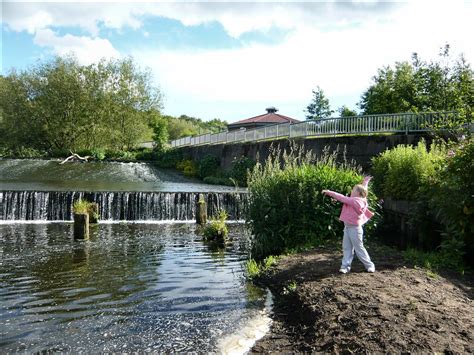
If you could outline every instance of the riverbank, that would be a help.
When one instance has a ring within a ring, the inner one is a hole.
[[[318,249],[285,257],[270,272],[259,279],[258,283],[270,288],[275,298],[272,327],[269,333],[255,344],[252,349],[253,353],[290,352],[446,352],[474,352],[474,287],[473,278],[433,273],[424,269],[415,268],[405,264],[401,256],[383,247],[374,246],[368,250],[377,266],[377,272],[373,274],[366,273],[360,262],[354,259],[352,272],[344,275],[338,273],[342,253],[329,249]]]

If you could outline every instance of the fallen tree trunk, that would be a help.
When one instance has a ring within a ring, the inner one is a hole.
[[[92,156],[86,156],[82,157],[75,153],[71,152],[71,155],[68,157],[63,161],[59,164],[63,164],[69,161],[73,161],[77,160],[79,161],[83,161],[87,162],[91,157]]]

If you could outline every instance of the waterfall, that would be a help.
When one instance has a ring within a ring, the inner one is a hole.
[[[98,203],[100,220],[177,220],[182,221],[195,219],[196,204],[200,193],[194,192],[95,192],[19,191],[0,191],[0,220],[33,220],[64,221],[73,220],[72,205],[77,200],[82,199]],[[208,192],[203,194],[208,206],[208,216],[212,217],[221,209],[227,210],[229,220],[239,220],[244,219],[244,213],[247,203],[247,194],[242,192]]]

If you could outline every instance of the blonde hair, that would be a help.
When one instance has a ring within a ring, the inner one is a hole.
[[[368,191],[366,187],[364,185],[358,184],[359,185],[355,185],[355,188],[360,197],[364,197],[363,198],[367,197],[368,193]]]

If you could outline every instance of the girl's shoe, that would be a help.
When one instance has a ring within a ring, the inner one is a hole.
[[[340,273],[345,274],[349,272],[350,270],[349,268],[345,268],[341,267],[339,270]]]
[[[366,270],[368,271],[366,272],[370,273],[374,273],[375,271],[375,267],[372,267]]]

